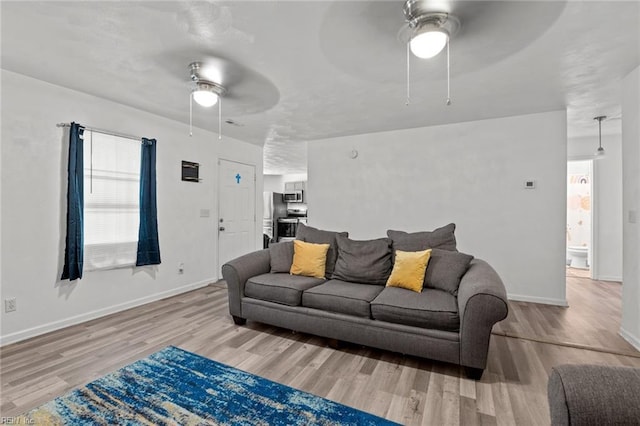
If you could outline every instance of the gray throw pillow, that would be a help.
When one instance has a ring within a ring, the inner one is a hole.
[[[270,261],[271,273],[277,273],[284,272],[289,273],[293,262],[294,250],[294,246],[292,241],[287,241],[285,242],[273,243],[269,245]]]
[[[426,269],[424,286],[437,289],[443,290],[457,296],[459,285],[462,277],[466,272],[474,256],[459,252],[437,249],[433,249]]]
[[[338,255],[337,249],[336,236],[339,235],[344,237],[348,237],[348,232],[339,232],[320,230],[316,228],[300,223],[297,228],[296,239],[307,242],[318,244],[331,244],[327,254],[327,259],[325,269],[325,275],[328,279],[332,276]]]
[[[338,257],[332,278],[350,282],[369,284],[385,285],[392,269],[391,254],[391,241],[387,238],[383,238],[364,241],[360,241],[352,240],[339,234],[336,238],[338,247]]]
[[[402,231],[388,230],[387,235],[392,241],[394,251],[397,250],[413,252],[425,250],[429,248],[436,248],[444,250],[456,251],[455,224],[451,223],[447,225],[436,229],[432,231],[409,233]]]

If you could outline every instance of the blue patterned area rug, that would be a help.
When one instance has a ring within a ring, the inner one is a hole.
[[[268,380],[225,365],[175,347],[168,347],[162,350],[47,403],[25,414],[21,424],[120,425],[221,425],[396,425],[387,420]]]

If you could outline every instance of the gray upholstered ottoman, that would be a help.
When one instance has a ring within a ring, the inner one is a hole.
[[[548,384],[548,395],[552,425],[640,425],[640,368],[593,365],[562,365],[552,368]]]

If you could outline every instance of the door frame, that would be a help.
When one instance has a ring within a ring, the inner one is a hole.
[[[220,162],[225,161],[229,163],[234,163],[253,168],[253,194],[254,192],[253,201],[254,208],[253,215],[254,228],[252,233],[253,237],[253,249],[255,249],[257,236],[256,231],[256,223],[258,203],[256,198],[257,188],[257,177],[256,175],[257,165],[252,163],[239,161],[221,157],[218,157],[217,162],[218,169],[217,172],[217,188],[216,209],[217,211],[215,227],[216,237],[216,248],[217,252],[216,261],[216,268],[218,276],[218,279],[222,279],[221,271],[220,252],[221,254],[219,232],[221,210],[220,209],[221,203],[221,182],[220,175],[222,167]]]
[[[567,162],[585,161],[589,163],[590,179],[591,218],[590,235],[591,242],[588,256],[590,279],[594,280],[598,280],[598,268],[597,264],[598,246],[598,222],[597,187],[596,182],[597,174],[595,160],[593,156],[571,156],[567,158]],[[565,242],[565,258],[567,248]],[[567,168],[567,179],[568,177],[568,166]],[[568,212],[564,212],[566,217]]]

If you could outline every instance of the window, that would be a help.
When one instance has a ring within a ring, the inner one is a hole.
[[[140,141],[86,130],[84,134],[84,270],[89,271],[135,265],[139,230],[139,205],[141,150]]]

